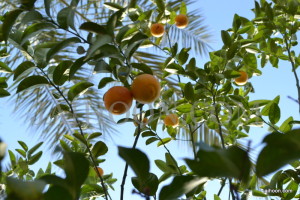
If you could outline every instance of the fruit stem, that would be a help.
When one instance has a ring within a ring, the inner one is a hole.
[[[143,106],[140,107],[140,112],[139,121],[137,129],[137,136],[135,138],[134,143],[132,147],[132,149],[135,149],[139,138],[141,133],[142,116],[142,112]],[[124,188],[126,181],[127,174],[129,165],[128,164],[127,162],[124,169],[124,171],[121,185],[121,189],[120,200],[123,200],[124,198]]]

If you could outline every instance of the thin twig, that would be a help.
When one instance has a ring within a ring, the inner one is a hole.
[[[127,162],[124,169],[124,170],[121,186],[121,190],[120,199],[123,200],[124,198],[124,188],[126,181],[127,174],[128,168],[129,166]],[[140,107],[140,114],[138,126],[137,131],[138,132],[136,137],[135,138],[134,143],[132,149],[135,149],[139,138],[141,133],[142,116],[142,111],[143,107]]]
[[[221,185],[221,186],[217,194],[219,197],[225,185],[227,178],[225,178]]]

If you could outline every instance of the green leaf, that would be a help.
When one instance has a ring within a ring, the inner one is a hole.
[[[0,61],[0,72],[5,73],[11,73],[12,71],[5,63]]]
[[[167,164],[163,161],[161,160],[155,160],[155,163],[158,168],[164,172],[170,172],[171,171]]]
[[[87,31],[91,33],[100,34],[100,35],[103,34],[107,34],[106,27],[93,22],[86,22],[82,24],[81,23],[80,29],[83,30]]]
[[[42,32],[46,29],[51,29],[56,27],[51,23],[43,22],[39,22],[41,23],[36,23],[29,26],[25,29],[22,35],[21,41],[20,45],[23,45],[28,39],[37,35]]]
[[[65,29],[68,29],[70,27],[73,29],[75,29],[74,24],[74,18],[75,12],[73,8],[71,7],[67,7],[62,9],[58,12],[57,17],[57,21],[60,26]]]
[[[252,195],[255,196],[262,197],[266,197],[269,196],[264,193],[265,192],[260,191],[254,189],[253,191],[252,189]]]
[[[293,126],[290,122],[294,121],[293,117],[289,117],[289,118],[285,120],[279,128],[280,131],[284,133],[289,131],[291,130]]]
[[[118,148],[119,152],[119,156],[125,160],[127,164],[131,167],[137,176],[140,181],[146,181],[149,175],[150,164],[148,158],[144,153],[137,149],[134,149],[122,147],[119,146]]]
[[[81,82],[77,83],[71,87],[68,93],[68,99],[71,101],[75,100],[73,99],[80,95],[86,92],[88,88],[94,85],[94,84],[91,83],[86,81]]]
[[[188,51],[189,52],[191,48],[182,48],[179,54],[178,55],[178,61],[180,65],[184,65],[187,61],[189,57]]]
[[[15,81],[18,77],[24,74],[26,74],[34,69],[35,65],[35,64],[30,61],[26,61],[22,63],[15,69],[14,73],[14,77],[13,80]]]
[[[68,152],[72,152],[72,150],[69,146],[64,140],[60,140],[60,145],[64,151]]]
[[[135,52],[144,40],[148,38],[148,36],[143,33],[139,32],[136,34],[129,40],[128,45],[128,46],[125,51],[125,55],[127,59],[131,58],[131,57]]]
[[[0,77],[0,88],[7,88],[8,86],[7,82],[5,81],[7,81],[7,77]]]
[[[43,153],[41,150],[40,152],[39,152],[36,154],[30,157],[28,161],[28,164],[31,165],[35,164],[41,157]]]
[[[270,107],[268,115],[269,117],[269,119],[272,124],[276,124],[279,121],[280,117],[280,109],[278,105],[279,104],[273,103],[272,103]]]
[[[148,177],[145,181],[141,182],[138,178],[139,177],[134,177],[131,179],[134,186],[137,189],[142,193],[146,195],[151,196],[155,195],[158,188],[159,181],[156,175],[152,173],[149,173]]]
[[[82,66],[84,64],[88,61],[85,56],[78,58],[73,64],[70,68],[69,76],[69,80],[71,80],[73,78],[75,74]]]
[[[172,140],[169,136],[168,138],[164,138],[157,143],[157,147],[162,146],[160,145],[164,145],[168,143]]]
[[[30,10],[32,11],[27,12],[24,16],[21,21],[23,25],[24,24],[27,24],[37,22],[43,21],[43,17],[41,13],[35,10]]]
[[[86,58],[87,59],[91,57],[100,47],[111,42],[112,42],[112,37],[110,35],[104,34],[106,35],[98,35],[97,34],[96,39],[92,44],[87,51]]]
[[[283,193],[284,198],[285,200],[289,200],[294,198],[298,190],[299,184],[292,180],[291,180],[287,187],[284,189],[287,191],[292,191],[290,192]]]
[[[64,160],[65,160],[64,164],[64,168],[66,175],[66,180],[71,187],[72,185],[72,191],[77,194],[75,199],[79,199],[80,193],[80,189],[82,185],[86,179],[88,175],[89,169],[89,163],[88,161],[83,154],[79,153],[71,152],[67,152],[65,153],[64,154]]]
[[[104,87],[109,83],[115,81],[113,78],[109,77],[104,77],[104,79],[103,77],[99,83],[98,88],[99,89],[100,89]]]
[[[230,47],[232,42],[231,37],[227,31],[222,30],[221,33],[222,40],[225,46],[226,45],[228,47]]]
[[[110,37],[111,36],[113,39],[115,34],[114,33],[116,27],[120,25],[122,25],[122,22],[121,24],[120,19],[125,10],[126,9],[121,9],[119,10],[110,16],[106,24],[107,31]]]
[[[53,82],[57,85],[61,86],[62,85],[67,81],[69,76],[68,75],[68,69],[72,66],[73,62],[69,60],[64,60],[54,69],[53,74]]]
[[[300,159],[300,132],[299,128],[294,130],[290,131],[285,134],[273,133],[266,136],[263,141],[266,145],[259,154],[258,157],[256,167],[256,172],[257,176],[261,177],[266,175],[277,170],[287,164],[295,160]]]
[[[0,88],[0,98],[10,96],[10,93],[4,89],[2,88]]]
[[[45,10],[46,14],[50,17],[51,17],[50,10],[52,0],[44,0]]]
[[[105,7],[109,9],[115,11],[117,11],[124,8],[120,5],[116,3],[109,2],[105,2],[104,4],[104,8]]]
[[[187,13],[187,7],[185,1],[181,1],[180,10],[180,14],[182,14],[186,15]]]
[[[104,155],[108,152],[108,148],[104,142],[100,141],[99,141],[93,146],[92,151],[93,155],[97,158],[100,156]]]
[[[204,143],[201,143],[200,149],[197,154],[197,156],[200,160],[199,161],[187,159],[185,159],[186,163],[190,167],[192,171],[201,177],[213,177],[211,178],[219,177],[223,177],[236,178],[245,182],[249,179],[250,171],[251,164],[247,152],[243,150],[236,146],[231,146],[227,149],[219,149],[213,148],[209,146]]]
[[[3,34],[2,36],[5,41],[7,41],[9,34],[10,33],[13,26],[18,17],[24,10],[22,9],[17,9],[10,11],[5,14],[5,18],[3,22],[2,30]]]
[[[187,113],[191,112],[191,111],[193,107],[192,105],[187,103],[188,104],[182,104],[176,107],[176,110],[182,113]]]
[[[71,37],[73,38],[69,38],[60,42],[56,45],[51,48],[48,52],[46,56],[46,61],[49,62],[52,57],[56,54],[63,49],[67,47],[71,47],[69,46],[74,43],[78,43],[82,41],[80,39],[76,37]]]
[[[18,141],[18,142],[23,149],[27,152],[28,148],[28,146],[22,141]]]
[[[6,179],[8,195],[7,199],[14,199],[23,200],[27,199],[36,200],[41,199],[42,194],[46,184],[45,182],[41,180],[37,180],[25,182],[25,181],[10,177],[7,177]]]
[[[165,10],[165,4],[164,0],[154,0],[155,4],[157,5],[158,9],[160,12],[164,12]]]
[[[20,149],[15,149],[19,154],[25,158],[26,158],[26,152],[24,150]]]
[[[25,90],[30,89],[28,88],[38,87],[42,85],[49,85],[49,84],[48,80],[44,77],[43,76],[33,75],[34,76],[30,76],[26,78],[20,82],[17,88],[17,93],[18,93]]]
[[[43,143],[44,142],[40,142],[34,146],[30,149],[29,148],[28,155],[31,156]]]
[[[233,26],[232,24],[233,28],[233,31],[236,32],[239,28],[241,25],[241,19],[239,15],[235,14],[234,17],[233,22]]]
[[[244,57],[244,63],[245,63],[247,67],[255,69],[253,68],[257,68],[257,60],[255,55],[250,53],[247,53]]]
[[[52,109],[50,115],[51,118],[53,118],[64,112],[68,112],[70,111],[70,107],[68,105],[64,104],[59,104],[57,105],[53,108]]]
[[[185,85],[184,90],[184,95],[185,99],[186,99],[191,102],[195,102],[194,101],[195,98],[193,84],[192,86],[191,82],[189,82]]]
[[[152,70],[149,66],[144,63],[131,63],[131,66],[136,69],[140,70],[145,73],[148,74],[149,74],[153,75],[153,71]]]
[[[159,139],[155,137],[150,137],[152,138],[148,138],[145,143],[147,145],[148,145],[158,140],[159,140]]]
[[[70,193],[69,189],[65,187],[63,187],[56,185],[54,185],[48,189],[44,196],[45,200],[51,200],[55,199],[60,200],[73,200],[74,198]]]
[[[205,183],[209,179],[205,178],[202,178],[200,179],[193,176],[176,176],[170,184],[162,188],[159,194],[159,200],[166,200],[177,199],[181,196],[191,191],[195,188],[201,184]]]
[[[221,200],[221,199],[218,195],[214,194],[214,200]]]
[[[259,108],[269,103],[271,101],[269,100],[256,100],[249,102],[249,107],[252,108]]]
[[[297,12],[299,6],[299,2],[296,0],[288,0],[288,13],[292,15],[295,15]]]
[[[91,140],[101,136],[103,134],[99,132],[95,132],[93,133],[88,136],[88,140]]]

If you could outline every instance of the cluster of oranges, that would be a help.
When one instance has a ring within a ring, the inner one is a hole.
[[[150,29],[151,35],[155,37],[159,37],[163,36],[164,32],[165,32],[164,27],[164,25],[160,23],[155,23],[151,25]],[[178,28],[182,29],[186,27],[188,24],[188,18],[187,16],[183,14],[180,14],[175,17],[175,24]]]
[[[159,82],[153,75],[147,74],[142,74],[137,76],[136,76],[131,85],[131,90],[123,86],[115,86],[111,88],[105,93],[103,98],[105,107],[110,113],[117,115],[123,114],[129,110],[132,104],[133,98],[140,103],[146,104],[154,102],[158,98],[160,94],[161,87]],[[178,125],[179,122],[177,114],[170,114],[165,117],[164,121],[165,125],[174,127]],[[147,118],[143,118],[143,123],[147,123]]]
[[[105,108],[110,112],[117,115],[122,114],[128,111],[132,104],[133,98],[140,103],[146,104],[154,102],[158,98],[160,94],[161,87],[159,82],[153,75],[147,74],[141,74],[136,77],[133,81],[131,86],[131,90],[123,86],[115,86],[109,89],[105,94],[103,98],[104,100]]]

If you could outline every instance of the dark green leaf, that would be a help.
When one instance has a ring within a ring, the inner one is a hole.
[[[64,60],[66,61],[63,61],[54,69],[53,74],[53,82],[57,85],[61,86],[62,85],[67,81],[69,76],[68,75],[68,69],[72,66],[73,62],[69,60]]]
[[[135,52],[144,40],[148,38],[148,36],[140,32],[139,32],[133,36],[129,41],[128,43],[128,47],[126,48],[125,55],[127,59],[131,58],[131,57]]]
[[[2,88],[0,88],[0,98],[10,96],[10,93],[4,89]]]
[[[152,138],[148,138],[145,143],[147,145],[148,145],[158,140],[159,140],[159,139],[155,137],[150,137]]]
[[[161,160],[155,160],[155,163],[158,168],[164,172],[170,172],[171,171],[167,164],[163,161]]]
[[[104,155],[108,152],[108,148],[104,142],[100,141],[99,141],[93,146],[92,151],[93,155],[97,158],[100,156]]]
[[[200,179],[193,176],[176,176],[170,184],[162,188],[159,194],[159,200],[166,200],[177,199],[181,196],[191,191],[195,188],[201,184],[205,183],[208,180],[205,178]]]
[[[126,148],[122,147],[118,147],[119,151],[119,156],[125,160],[127,164],[131,167],[137,176],[139,180],[144,181],[146,181],[149,175],[149,171],[150,167],[149,161],[147,157],[144,153],[137,149]]]
[[[192,86],[191,82],[189,82],[185,85],[184,90],[184,95],[185,99],[186,99],[191,102],[193,102],[195,97],[193,96],[195,96],[194,93],[193,84]]]
[[[70,68],[69,76],[69,80],[71,80],[74,76],[75,74],[82,66],[84,64],[88,61],[85,56],[83,56],[76,60]]]
[[[49,84],[48,80],[44,77],[43,76],[33,75],[35,76],[30,76],[26,78],[20,82],[17,88],[17,93],[18,93],[27,89],[34,87],[38,87],[42,85],[49,85]]]
[[[67,7],[62,9],[58,12],[57,17],[57,21],[58,23],[62,28],[67,29],[70,27],[73,29],[75,29],[74,24],[74,20],[75,10],[71,7]]]
[[[67,181],[69,185],[73,186],[73,191],[77,193],[76,198],[77,199],[79,198],[81,185],[83,184],[86,179],[88,175],[89,169],[89,163],[88,161],[83,154],[71,152],[67,152],[65,153],[64,154],[64,160],[65,160],[64,164],[64,168],[66,175],[66,181]]]
[[[236,32],[239,28],[241,25],[241,20],[239,15],[235,14],[234,17],[233,22],[233,26],[232,24],[233,28],[233,31]]]
[[[28,155],[31,156],[43,143],[44,142],[40,142],[34,146],[30,149],[29,148]]]
[[[285,200],[289,200],[294,198],[298,190],[299,184],[292,180],[291,180],[287,187],[284,189],[287,191],[292,191],[290,192],[283,193],[284,198]]]
[[[151,196],[155,195],[158,188],[159,181],[156,175],[152,173],[149,173],[149,175],[147,179],[145,181],[141,182],[138,178],[139,177],[134,177],[132,178],[132,182],[136,189],[137,189],[142,193],[146,195]]]
[[[285,120],[279,128],[280,131],[285,133],[286,132],[290,131],[291,130],[293,126],[290,122],[292,122],[294,120],[293,117],[289,117],[289,118]]]
[[[104,8],[105,7],[109,9],[115,11],[117,11],[124,8],[120,5],[116,3],[109,2],[105,2],[104,4]]]
[[[70,88],[68,94],[68,99],[71,101],[75,100],[73,99],[80,95],[86,92],[88,88],[94,85],[94,84],[91,83],[86,81],[81,82],[77,83]]]
[[[50,10],[52,0],[44,0],[45,10],[46,14],[50,17],[51,17]]]
[[[253,191],[252,189],[252,195],[254,196],[263,197],[267,197],[267,196],[264,192],[260,191],[254,189]]]
[[[100,89],[104,87],[109,83],[115,81],[113,78],[109,77],[104,77],[104,79],[103,77],[99,83],[98,88],[99,89]]]
[[[157,6],[159,11],[162,12],[166,11],[165,10],[165,4],[164,0],[154,0],[154,2],[155,2]]]
[[[27,152],[28,148],[28,146],[22,141],[18,141],[18,142],[23,149]]]
[[[5,14],[5,18],[3,22],[2,30],[3,34],[2,36],[5,41],[8,39],[9,33],[10,33],[13,26],[18,17],[23,11],[23,9],[17,9],[10,11]]]
[[[149,66],[144,63],[132,63],[131,65],[132,67],[142,71],[143,72],[147,74],[152,74],[153,76],[153,72],[152,70]]]
[[[178,61],[180,65],[184,65],[187,61],[189,57],[189,54],[188,53],[191,48],[182,48],[179,54],[178,55]]]
[[[82,24],[81,23],[80,29],[83,30],[93,33],[98,34],[106,34],[107,32],[105,26],[103,26],[93,22],[86,22]]]
[[[278,105],[279,104],[273,103],[272,103],[270,107],[268,115],[269,115],[269,119],[272,124],[276,124],[279,121],[280,117],[280,109]]]
[[[256,168],[256,172],[259,177],[264,176],[274,171],[295,160],[300,159],[300,130],[296,129],[288,132],[285,134],[273,133],[266,136],[263,141],[266,145],[260,153],[257,160]]]
[[[29,161],[28,162],[29,165],[32,165],[36,163],[41,157],[43,153],[41,150],[40,152],[39,152],[36,154],[30,157]]]
[[[11,73],[12,71],[5,63],[0,61],[0,72],[7,73]]]
[[[69,46],[74,43],[78,43],[81,42],[79,38],[75,37],[71,38],[69,38],[60,42],[56,45],[51,48],[48,52],[46,56],[46,60],[48,63],[50,59],[56,54],[63,49],[67,47],[71,47]]]
[[[14,77],[13,80],[15,81],[17,78],[23,74],[27,74],[27,72],[32,71],[34,69],[35,65],[35,64],[29,61],[26,61],[22,63],[15,69],[14,73]]]
[[[99,132],[95,132],[93,133],[88,136],[88,140],[91,140],[101,136],[103,134]]]
[[[25,158],[26,158],[26,152],[24,150],[20,149],[15,149],[19,154]]]
[[[91,45],[87,51],[86,58],[87,59],[93,55],[94,55],[95,52],[102,46],[111,42],[112,41],[112,37],[106,34],[104,35],[97,35],[95,42],[94,41],[92,45]]]
[[[227,47],[231,47],[230,46],[232,42],[231,37],[227,31],[222,30],[221,33],[222,40],[225,46],[226,45]]]
[[[51,29],[56,27],[51,23],[43,22],[39,23],[36,23],[29,26],[25,29],[22,35],[21,42],[20,46],[21,45],[23,45],[28,39],[37,35],[42,32],[46,29]]]

